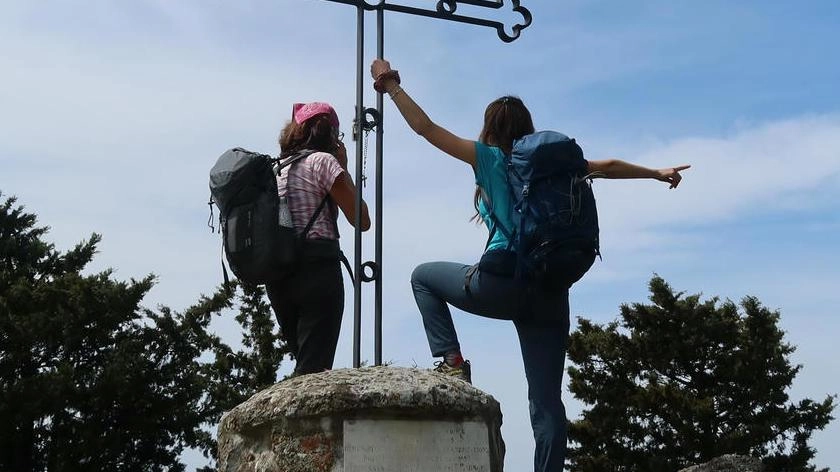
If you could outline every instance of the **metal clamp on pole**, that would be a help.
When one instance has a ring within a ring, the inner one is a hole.
[[[372,261],[368,261],[362,264],[361,280],[364,282],[370,282],[377,281],[380,277],[380,273],[379,266],[376,262]],[[366,271],[369,269],[370,270],[370,274]]]
[[[365,108],[362,114],[363,120],[361,130],[359,128],[358,120],[354,118],[352,130],[352,137],[353,141],[357,141],[361,131],[368,132],[375,130],[381,125],[381,116],[379,112],[376,108]]]

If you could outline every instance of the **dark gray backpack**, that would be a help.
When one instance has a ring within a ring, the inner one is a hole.
[[[327,201],[328,197],[323,200],[301,235],[297,235],[290,222],[288,208],[283,205],[278,194],[276,177],[280,170],[308,156],[312,151],[303,151],[282,161],[269,156],[248,151],[241,148],[235,148],[227,151],[220,156],[210,172],[211,216],[212,222],[212,204],[216,205],[221,213],[219,218],[225,256],[232,270],[238,279],[249,284],[263,284],[294,269],[300,249],[300,242],[308,233]],[[223,270],[226,286],[228,283],[228,275],[223,263]],[[287,219],[286,226],[281,225],[280,219]]]

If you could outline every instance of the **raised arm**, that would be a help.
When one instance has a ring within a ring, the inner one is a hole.
[[[423,110],[408,94],[400,85],[395,76],[391,76],[392,70],[388,61],[377,59],[371,64],[371,75],[389,95],[408,124],[414,131],[440,150],[475,167],[475,141],[461,138],[433,122]]]
[[[589,172],[594,177],[599,177],[611,179],[639,179],[646,178],[655,179],[664,182],[669,183],[671,189],[676,188],[679,184],[682,178],[680,172],[691,167],[690,165],[682,165],[670,168],[656,169],[652,169],[641,166],[616,159],[607,159],[609,160],[589,161]]]

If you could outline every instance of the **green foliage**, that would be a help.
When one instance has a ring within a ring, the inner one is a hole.
[[[178,457],[187,448],[199,449],[209,456],[215,453],[215,442],[206,429],[217,423],[222,413],[274,381],[285,348],[274,332],[270,310],[260,288],[243,287],[235,304],[232,295],[220,290],[179,314],[163,306],[154,311],[139,305],[154,283],[154,276],[128,282],[114,281],[110,270],[88,276],[82,272],[94,256],[100,237],[96,234],[64,254],[42,239],[48,228],[36,226],[36,217],[17,205],[13,197],[0,203],[0,470],[29,471],[98,470],[185,470]],[[237,320],[243,328],[242,349],[234,350],[209,330],[212,318],[239,305]]]
[[[235,319],[243,328],[242,344],[246,349],[234,351],[230,346],[219,343],[215,348],[214,381],[209,387],[208,393],[214,401],[215,409],[212,416],[213,422],[217,422],[223,412],[242,402],[255,393],[277,382],[277,371],[283,356],[289,352],[276,331],[270,306],[265,300],[265,290],[261,287],[242,285],[238,291],[239,309]]]
[[[795,348],[784,341],[784,334],[777,325],[780,314],[766,308],[754,297],[743,298],[739,306],[729,301],[721,303],[716,297],[702,302],[700,296],[674,292],[664,280],[656,276],[650,281],[651,304],[622,305],[620,320],[601,326],[583,318],[570,338],[568,356],[573,365],[568,368],[571,393],[589,407],[570,429],[572,471],[673,471],[729,453],[762,457],[769,471],[814,471],[809,463],[815,452],[807,443],[813,431],[823,429],[831,420],[836,398],[831,396],[818,403],[809,398],[793,404],[786,393],[801,367],[788,361]]]

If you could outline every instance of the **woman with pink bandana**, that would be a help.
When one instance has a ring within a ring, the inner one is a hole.
[[[281,169],[277,177],[279,195],[288,202],[293,225],[302,239],[302,255],[298,269],[265,286],[285,342],[296,362],[293,376],[332,369],[339,335],[344,305],[344,286],[341,271],[341,253],[337,223],[339,208],[351,225],[356,221],[355,202],[357,190],[347,170],[347,157],[336,111],[328,103],[315,102],[294,104],[292,118],[280,133],[281,160],[297,156],[303,153],[308,155]],[[366,231],[371,226],[367,205],[362,201],[361,212],[361,230]]]

